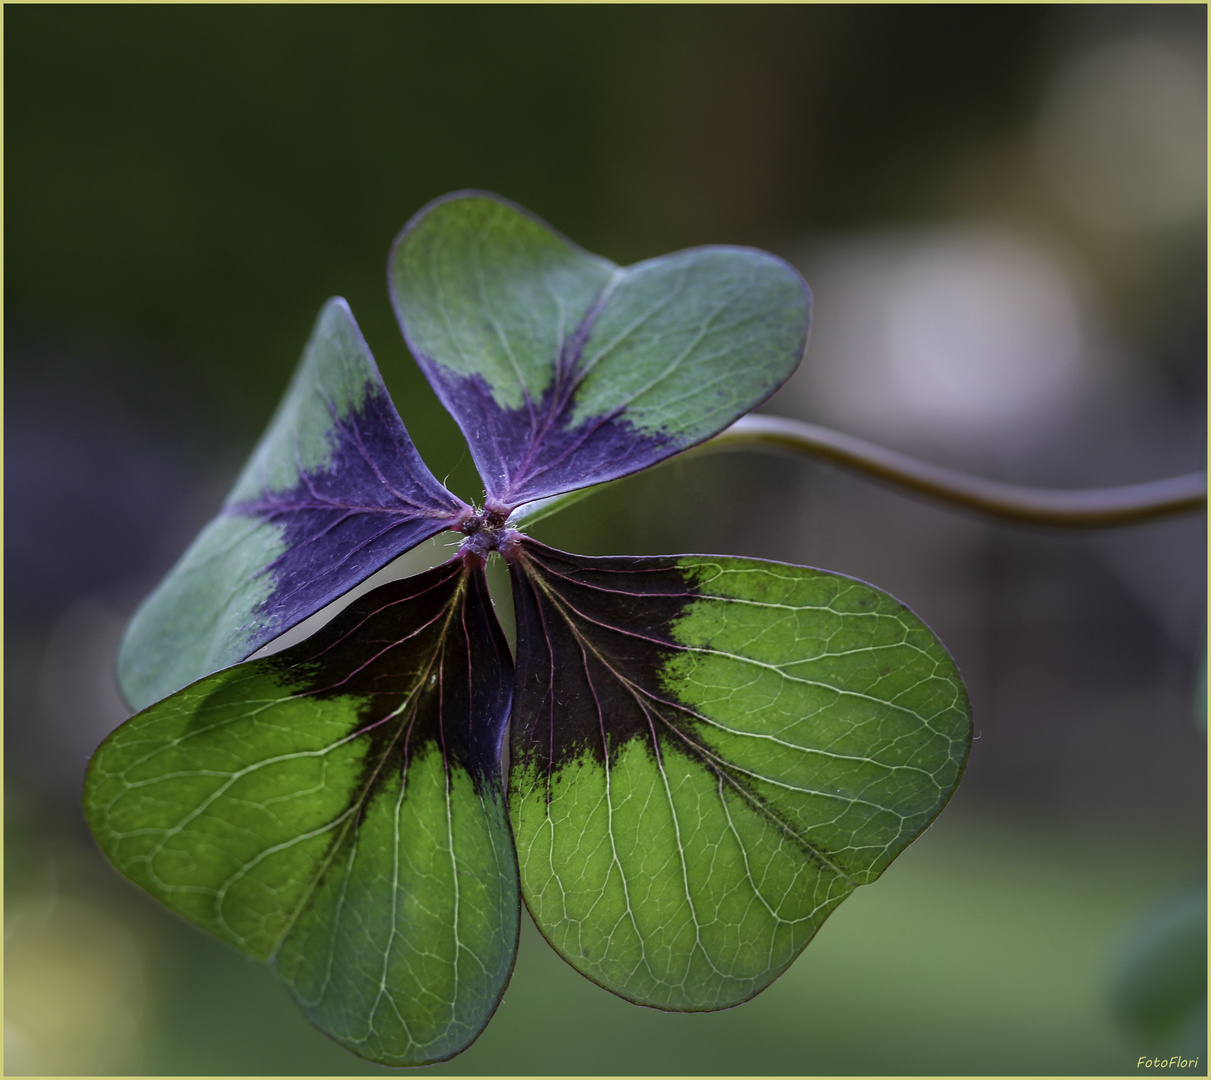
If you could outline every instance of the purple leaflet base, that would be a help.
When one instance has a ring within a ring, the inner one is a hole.
[[[341,419],[334,414],[331,434],[332,454],[323,469],[300,472],[298,483],[285,491],[264,490],[261,496],[230,504],[223,511],[282,526],[285,551],[267,565],[277,584],[262,606],[267,630],[276,636],[300,621],[300,612],[311,613],[349,589],[342,583],[352,575],[359,582],[395,557],[471,513],[435,481],[419,457],[385,392],[370,392],[360,409]]]
[[[487,507],[507,515],[518,505],[632,474],[688,447],[672,434],[640,432],[619,415],[594,417],[570,429],[562,423],[568,414],[567,394],[552,386],[539,402],[528,402],[520,409],[504,410],[496,406],[487,383],[479,374],[460,379],[451,378],[437,365],[421,364],[448,410],[475,431],[476,461],[485,485]]]

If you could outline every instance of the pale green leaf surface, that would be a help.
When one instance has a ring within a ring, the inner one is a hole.
[[[593,304],[619,271],[610,261],[589,254],[534,217],[493,197],[468,196],[442,199],[418,215],[398,240],[390,261],[391,289],[409,341],[418,360],[429,358],[454,377],[481,376],[500,410],[521,409],[527,400],[539,401],[554,381],[559,353]]]
[[[503,798],[499,790],[477,792],[466,774],[447,775],[439,753],[432,752],[410,766],[406,786],[394,777],[374,799],[359,827],[359,843],[341,854],[278,952],[274,963],[310,1019],[345,1045],[371,1060],[401,1065],[446,1059],[463,1049],[477,1036],[487,1017],[468,1003],[496,1002],[501,989],[501,973],[511,970],[518,932],[517,870]],[[337,962],[340,956],[365,958],[356,964]],[[431,808],[445,805],[446,815],[432,814]]]
[[[267,959],[277,947],[325,865],[328,851],[346,834],[357,800],[355,789],[368,743],[350,737],[357,715],[356,702],[346,699],[298,698],[270,662],[254,661],[205,678],[150,708],[115,731],[93,757],[86,788],[86,809],[95,837],[121,872],[191,921],[258,959]]]
[[[805,348],[810,299],[796,271],[762,250],[720,247],[693,249],[641,263],[622,270],[593,324],[578,372],[580,380],[569,422],[573,428],[599,417],[622,414],[636,432],[673,437],[684,448],[719,432],[774,391],[798,364]]]

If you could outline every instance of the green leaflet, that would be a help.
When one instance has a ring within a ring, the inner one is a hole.
[[[526,541],[513,567],[518,625],[518,687],[513,716],[510,797],[525,899],[540,928],[560,954],[590,979],[637,1003],[684,1011],[727,1007],[755,995],[784,970],[853,887],[873,880],[936,816],[957,785],[970,745],[970,712],[961,678],[940,642],[903,604],[864,583],[812,569],[728,557],[579,558]]]
[[[219,514],[205,526],[166,577],[142,603],[127,626],[118,658],[118,682],[127,701],[134,709],[142,709],[194,679],[254,653],[261,644],[256,615],[274,590],[274,580],[265,570],[287,550],[283,525],[242,515]]]
[[[789,376],[804,354],[810,311],[810,293],[796,270],[766,252],[734,247],[703,247],[621,268],[579,249],[538,219],[493,196],[471,193],[439,199],[420,212],[400,234],[390,258],[390,281],[397,317],[414,356],[465,434],[489,498],[507,513],[521,504],[634,473],[708,438],[766,399]]]
[[[387,394],[376,365],[346,303],[338,297],[324,305],[290,386],[274,417],[221,509],[136,613],[128,627],[119,658],[119,681],[132,706],[142,708],[204,675],[242,659],[344,593],[399,554],[455,522],[465,507],[433,478],[418,456]]]
[[[1141,1047],[1159,1048],[1196,1058],[1205,1053],[1207,1042],[1207,947],[1208,925],[1207,888],[1205,881],[1184,884],[1158,897],[1134,922],[1127,938],[1119,947],[1120,955],[1112,978],[1110,999],[1116,1014],[1129,1025],[1135,1035],[1146,1040]]]
[[[95,837],[119,870],[181,915],[238,948],[275,965],[311,1019],[350,1050],[389,1065],[421,1064],[448,1058],[467,1046],[490,1019],[512,968],[518,932],[516,864],[503,795],[499,750],[510,701],[512,666],[506,643],[493,617],[479,560],[458,558],[416,577],[389,583],[359,598],[319,632],[294,648],[210,675],[139,714],[116,730],[95,754],[86,779],[85,810]]]

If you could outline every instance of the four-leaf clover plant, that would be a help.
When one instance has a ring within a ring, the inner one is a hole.
[[[536,543],[516,526],[555,497],[639,471],[710,438],[768,397],[795,369],[806,349],[811,295],[799,275],[783,261],[754,249],[708,246],[620,268],[575,246],[536,218],[495,196],[467,193],[432,202],[402,230],[389,259],[390,294],[410,350],[466,437],[486,493],[478,510],[447,491],[419,459],[345,301],[327,302],[279,410],[221,509],[133,618],[120,651],[120,683],[138,714],[107,737],[88,767],[84,805],[93,834],[115,867],[181,916],[276,969],[310,1020],[354,1053],[393,1066],[445,1060],[469,1046],[493,1015],[515,963],[521,899],[557,953],[594,982],[638,1004],[673,1010],[717,1010],[752,998],[782,973],[854,886],[872,881],[933,820],[957,786],[970,746],[970,711],[963,683],[947,651],[924,624],[891,596],[849,577],[802,567],[728,556],[579,557]],[[447,563],[363,594],[304,642],[255,660],[248,657],[415,545],[445,529],[466,537]],[[518,631],[514,658],[493,613],[483,566],[495,552],[510,571]]]

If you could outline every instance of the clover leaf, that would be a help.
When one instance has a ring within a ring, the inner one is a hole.
[[[669,1009],[718,1009],[749,999],[782,973],[833,910],[856,886],[873,880],[933,818],[958,782],[969,748],[969,710],[963,687],[943,646],[911,612],[885,593],[843,576],[796,566],[719,556],[583,558],[526,540],[513,564],[518,633],[517,686],[513,708],[510,798],[524,894],[537,926],[562,956],[593,981],[637,1003]]]
[[[519,925],[517,870],[503,794],[500,753],[512,690],[512,658],[491,609],[481,562],[459,558],[411,579],[388,583],[359,598],[316,634],[290,649],[208,675],[119,726],[98,751],[87,775],[86,808],[93,834],[124,874],[187,919],[258,959],[271,960],[310,1018],[354,1052],[391,1065],[449,1058],[476,1037],[500,998],[513,964]]]
[[[284,401],[223,507],[132,620],[120,653],[120,682],[139,713],[108,737],[90,763],[83,802],[95,838],[118,869],[180,915],[276,969],[313,1023],[358,1055],[397,1067],[445,1060],[468,1046],[492,1017],[513,968],[522,896],[541,931],[568,962],[599,984],[636,1003],[678,1010],[720,1009],[756,995],[790,964],[844,897],[877,876],[935,817],[958,785],[970,744],[970,708],[957,669],[936,637],[903,605],[869,585],[820,570],[725,556],[585,558],[553,550],[521,534],[516,524],[540,503],[641,470],[713,436],[770,395],[799,363],[806,344],[811,297],[799,274],[775,257],[745,248],[703,247],[623,269],[582,251],[532,216],[492,195],[449,195],[421,211],[399,236],[390,259],[391,296],[412,352],[464,433],[486,489],[479,511],[447,492],[418,458],[344,301],[326,304]],[[465,536],[457,556],[428,572],[370,590],[301,644],[254,660],[246,658],[411,547],[446,528]],[[508,563],[517,615],[516,667],[494,616],[483,570],[493,554]]]

